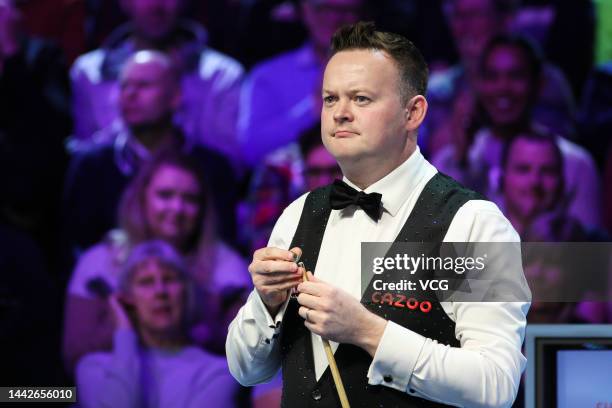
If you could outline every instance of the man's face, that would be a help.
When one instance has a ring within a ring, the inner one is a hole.
[[[124,0],[127,13],[129,14],[137,32],[142,36],[151,41],[159,41],[164,39],[172,30],[175,26],[180,15],[183,0]]]
[[[498,33],[503,29],[502,18],[497,14],[493,4],[493,0],[455,0],[450,2],[449,13],[449,17],[450,25],[457,48],[463,62],[469,65],[475,65],[480,57],[487,43]]]
[[[323,82],[323,106],[321,115],[322,139],[325,146],[341,165],[354,163],[362,159],[397,160],[404,152],[407,137],[405,127],[407,114],[401,101],[399,73],[394,61],[385,52],[368,50],[351,50],[337,53],[330,60],[325,70]]]
[[[303,0],[302,9],[304,23],[309,31],[310,37],[316,47],[321,48],[327,48],[333,35],[337,29],[344,25],[356,23],[360,19],[363,0]]]
[[[511,145],[504,171],[504,182],[503,191],[506,207],[523,218],[531,218],[553,208],[561,195],[562,180],[561,167],[553,146],[547,142],[531,140],[524,138],[520,138]]]
[[[178,86],[173,80],[167,67],[154,60],[148,60],[144,62],[130,61],[125,67],[120,80],[120,91],[119,102],[122,118],[128,127],[134,127],[151,126],[168,120],[178,106]]]
[[[483,106],[494,125],[499,126],[513,125],[523,120],[527,114],[536,95],[537,82],[533,76],[533,70],[529,65],[526,57],[522,51],[516,47],[506,46],[501,46],[493,49],[488,55],[484,64],[484,69],[478,83],[478,89]]]

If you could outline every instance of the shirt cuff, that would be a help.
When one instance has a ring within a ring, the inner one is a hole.
[[[413,394],[417,392],[409,387],[411,377],[422,349],[426,341],[426,338],[389,320],[368,371],[369,385],[384,385],[400,391]]]
[[[245,309],[245,319],[254,321],[259,331],[263,336],[260,341],[268,345],[274,343],[280,335],[282,320],[290,299],[290,295],[281,307],[274,318],[271,316],[256,289],[254,289],[250,296],[254,297],[252,302],[246,302],[250,306]]]

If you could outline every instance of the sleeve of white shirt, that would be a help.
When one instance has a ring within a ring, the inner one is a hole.
[[[462,347],[456,348],[440,344],[392,322],[388,322],[368,373],[369,383],[373,385],[382,384],[409,394],[455,406],[478,407],[510,407],[516,397],[521,374],[527,361],[521,352],[529,303],[513,302],[455,302],[449,305],[449,315],[456,323],[455,334]],[[444,241],[449,242],[520,242],[518,235],[509,222],[492,202],[473,199],[460,208],[452,221]]]
[[[256,289],[253,289],[246,302],[230,325],[226,342],[226,353],[230,371],[236,380],[245,386],[249,386],[269,381],[276,375],[281,365],[280,352],[278,342],[283,317],[288,301],[281,308],[274,318],[268,312]],[[297,228],[297,224],[300,218],[306,195],[303,195],[285,210],[275,225],[267,246],[288,249]]]

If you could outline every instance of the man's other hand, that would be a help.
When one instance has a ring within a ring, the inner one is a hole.
[[[354,297],[343,290],[314,277],[311,272],[308,272],[308,282],[301,283],[298,287],[299,295],[297,300],[300,304],[299,313],[301,317],[305,319],[305,325],[309,330],[325,339],[341,343],[353,344],[364,349],[373,357],[386,327],[387,321],[369,311]]]

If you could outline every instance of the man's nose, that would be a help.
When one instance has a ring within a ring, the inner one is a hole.
[[[177,212],[183,211],[185,203],[183,199],[179,197],[176,197],[172,199],[170,203],[171,209]]]
[[[354,118],[351,108],[350,101],[346,100],[339,100],[335,107],[334,116],[334,120],[337,122],[341,122],[352,121]]]
[[[494,87],[497,92],[506,93],[508,92],[511,86],[511,79],[506,76],[499,76],[494,83]]]
[[[136,95],[137,88],[133,85],[124,85],[122,89],[121,88],[121,93],[124,98],[133,99]]]
[[[529,180],[530,185],[532,190],[536,192],[540,193],[543,188],[543,179],[541,175],[536,172],[535,172],[530,175]]]

